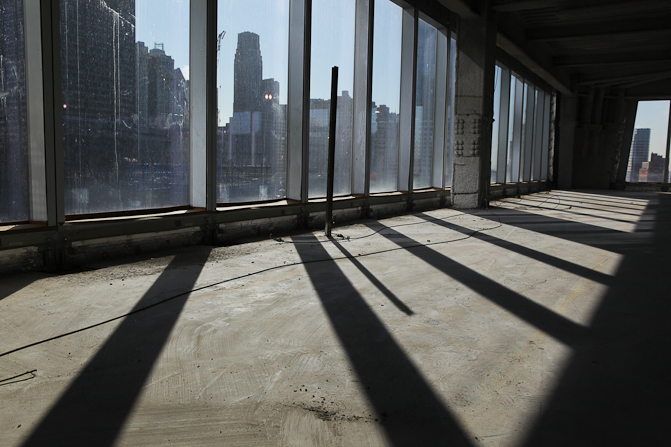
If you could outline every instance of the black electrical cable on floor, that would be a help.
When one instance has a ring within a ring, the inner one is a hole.
[[[260,270],[195,288],[169,297],[154,303],[121,315],[78,329],[25,345],[0,354],[0,358],[38,345],[39,345],[98,327],[129,316],[144,311],[180,297],[223,284],[264,273],[282,268],[323,262],[336,261],[346,259],[353,259],[401,250],[405,250],[420,247],[444,244],[466,240],[481,232],[493,230],[502,226],[500,219],[494,214],[492,215],[500,222],[493,227],[475,230],[470,234],[460,238],[443,241],[428,243],[420,243],[398,247],[367,253],[355,255],[347,255],[279,265]],[[396,225],[398,226],[386,227],[372,234],[376,234],[385,229],[392,229],[401,226],[406,226],[410,224]],[[28,374],[33,374],[37,370],[33,370],[14,377],[17,377]],[[412,224],[426,223],[430,223],[429,220]],[[12,378],[0,380],[0,383],[12,379]],[[446,220],[438,218],[434,220]]]

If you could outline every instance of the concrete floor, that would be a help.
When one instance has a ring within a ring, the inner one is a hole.
[[[449,446],[637,446],[668,445],[670,355],[668,271],[671,245],[671,194],[555,191],[492,203],[491,209],[465,213],[445,209],[338,227],[336,240],[328,240],[319,232],[217,248],[197,247],[120,263],[88,266],[96,270],[67,275],[28,274],[0,278],[0,445],[5,446]],[[114,318],[172,297],[169,301],[111,322],[7,354],[10,350]]]

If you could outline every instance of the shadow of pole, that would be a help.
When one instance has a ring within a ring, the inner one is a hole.
[[[554,338],[569,346],[574,346],[585,342],[589,335],[587,329],[512,290],[481,274],[394,230],[388,227],[379,233],[433,267],[468,287],[477,293]],[[403,240],[407,241],[404,246]]]
[[[362,388],[380,419],[391,444],[395,446],[471,446],[466,434],[400,346],[395,341],[382,322],[370,308],[335,262],[305,263],[305,268],[333,327],[359,379]],[[307,261],[315,258],[326,259],[330,256],[313,235],[314,244],[296,244],[296,249],[302,260]]]
[[[22,446],[26,447],[51,446],[89,446],[106,447],[114,444],[171,332],[189,296],[186,294],[162,305],[124,319],[86,366],[49,411]],[[137,303],[133,310],[140,309],[162,298],[161,293],[174,294],[191,291],[211,251],[207,248],[201,248],[177,255]]]
[[[336,240],[332,239],[333,244],[343,253],[362,274],[383,293],[396,307],[407,315],[412,315],[415,313],[392,292],[367,269],[362,264],[358,259],[352,255]]]

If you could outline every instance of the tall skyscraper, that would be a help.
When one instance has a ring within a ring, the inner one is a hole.
[[[251,32],[238,33],[238,40],[234,63],[233,115],[225,126],[220,127],[218,138],[218,160],[219,199],[225,202],[234,202],[273,199],[284,196],[286,161],[284,157],[286,150],[286,107],[280,104],[280,84],[273,79],[263,79],[263,68],[259,35]]]
[[[639,182],[639,171],[642,167],[642,163],[648,161],[651,129],[647,128],[637,128],[634,132],[631,151],[631,172],[629,182]]]
[[[261,107],[262,91],[262,61],[259,37],[257,34],[249,32],[243,32],[238,34],[238,44],[234,64],[234,112],[247,112],[260,111]]]

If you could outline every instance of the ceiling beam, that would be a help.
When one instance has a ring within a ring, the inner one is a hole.
[[[596,77],[592,79],[585,79],[580,81],[578,85],[610,86],[627,84],[634,85],[639,85],[645,83],[671,78],[671,70],[659,72],[658,71],[640,74],[634,74],[607,78],[605,77]]]
[[[627,0],[617,2],[599,3],[586,1],[578,2],[583,6],[569,7],[561,8],[557,13],[558,17],[562,19],[587,19],[591,20],[603,17],[614,17],[632,15],[655,12],[668,12],[669,4],[668,0],[637,0],[635,1]]]
[[[656,17],[643,20],[634,20],[626,19],[614,21],[585,23],[584,25],[567,25],[538,28],[531,28],[527,29],[525,34],[527,40],[544,41],[552,41],[572,39],[584,39],[594,37],[635,37],[648,36],[652,38],[657,37],[659,33],[671,32],[671,14],[667,13]]]
[[[553,65],[557,67],[580,67],[591,66],[614,65],[620,65],[648,63],[671,62],[671,54],[666,51],[657,51],[655,52],[619,53],[607,54],[578,54],[567,56],[555,56],[553,59]]]
[[[516,1],[500,1],[493,3],[492,10],[500,12],[516,12],[554,7],[564,3],[560,0],[518,0]]]

